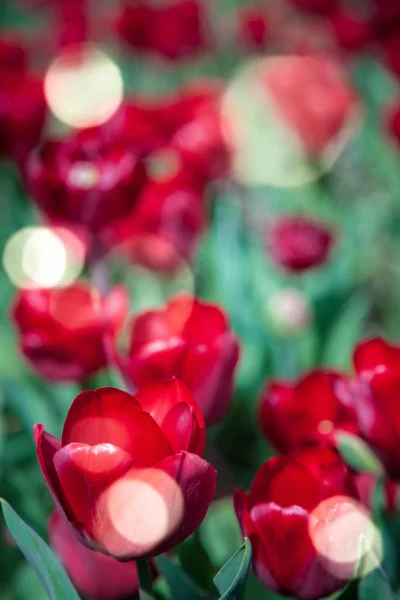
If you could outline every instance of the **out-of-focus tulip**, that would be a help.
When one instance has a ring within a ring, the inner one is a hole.
[[[112,227],[105,234],[105,245],[111,247],[116,246],[123,254],[146,267],[163,272],[171,272],[182,266],[183,262],[191,259],[196,249],[201,235],[207,226],[207,216],[202,190],[187,177],[180,172],[176,175],[164,181],[150,181],[144,188],[138,199],[136,206],[128,218],[121,222],[118,226]]]
[[[84,391],[75,398],[68,413],[60,440],[47,433],[42,425],[36,425],[34,431],[39,465],[53,498],[78,537],[88,546],[123,561],[145,556],[153,556],[168,551],[194,532],[203,520],[215,491],[216,472],[209,463],[201,458],[205,442],[205,428],[201,412],[190,393],[183,384],[174,379],[147,387],[134,397],[120,390],[108,387],[92,391]]]
[[[371,21],[340,10],[330,15],[330,23],[337,42],[340,47],[346,50],[353,51],[358,51],[364,48],[372,40],[372,26]]]
[[[27,56],[26,50],[22,44],[2,36],[0,39],[0,77],[6,73],[12,74],[18,72],[24,72],[27,65]]]
[[[46,105],[42,81],[23,73],[8,74],[0,72],[0,154],[12,157],[23,164],[29,153],[38,143],[45,123],[46,113]]]
[[[386,117],[387,121],[387,125],[388,131],[395,143],[398,149],[400,150],[400,101],[397,102],[389,111]]]
[[[146,180],[146,169],[136,154],[117,139],[105,141],[101,128],[94,128],[75,133],[61,141],[46,141],[41,147],[39,151],[31,156],[28,165],[28,177],[31,193],[38,206],[53,223],[85,226],[89,232],[94,234],[114,222],[126,217],[135,204],[138,194]]]
[[[125,368],[135,384],[139,386],[168,377],[176,376],[186,384],[193,394],[201,409],[208,424],[216,423],[225,415],[229,408],[232,398],[235,368],[239,357],[239,345],[236,336],[229,328],[227,317],[218,306],[205,303],[186,294],[179,294],[169,301],[164,309],[146,312],[137,316],[133,322],[129,355]]]
[[[12,309],[12,315],[19,332],[22,352],[29,362],[43,377],[53,380],[80,380],[106,366],[107,362],[106,349],[104,342],[106,336],[112,342],[123,324],[128,312],[128,295],[123,287],[115,287],[106,298],[101,299],[98,292],[82,281],[65,288],[21,290],[16,297]]]
[[[337,569],[329,568],[325,557],[320,556],[312,533],[327,525],[324,519],[332,516],[325,513],[317,516],[319,507],[327,500],[343,499],[347,498],[349,503],[358,497],[354,478],[335,451],[323,446],[303,450],[281,457],[272,458],[261,467],[255,476],[248,495],[239,489],[235,494],[235,509],[244,535],[251,539],[253,551],[253,567],[257,576],[266,587],[281,594],[295,597],[301,600],[315,600],[326,597],[343,586],[346,580],[340,574],[355,571],[357,565],[337,565]],[[354,546],[351,529],[348,533],[350,545]],[[361,537],[354,542],[360,544]]]
[[[335,433],[341,430],[357,434],[358,428],[354,408],[346,404],[347,394],[344,393],[345,379],[340,373],[324,370],[315,370],[306,375],[296,382],[274,380],[268,384],[262,395],[260,403],[260,425],[265,435],[281,453],[296,449],[302,446],[324,442],[334,443]]]
[[[290,128],[308,155],[318,159],[327,146],[334,141],[351,119],[357,106],[355,93],[348,83],[341,67],[336,61],[330,58],[319,56],[294,56],[281,61],[276,61],[265,70],[265,89],[271,100],[275,103],[283,124]]]
[[[152,6],[140,1],[132,5],[127,4],[122,9],[117,22],[117,28],[120,38],[137,50],[152,53],[172,61],[191,58],[206,50],[210,42],[207,30],[206,17],[202,2],[198,0],[175,0],[163,6]]]
[[[244,6],[238,10],[238,35],[241,42],[246,49],[258,51],[264,50],[268,42],[270,30],[268,16],[266,11],[256,6]]]
[[[389,344],[382,339],[375,338],[357,345],[354,354],[354,363],[358,378],[353,382],[352,391],[360,430],[362,435],[380,459],[391,477],[398,480],[400,476],[400,412],[398,408],[398,399],[400,388],[400,348]]]
[[[59,511],[55,510],[49,521],[49,537],[51,545],[60,558],[70,578],[78,592],[91,600],[127,600],[136,594],[138,590],[138,581],[135,562],[121,562],[112,557],[95,551],[88,548],[79,541]]]
[[[309,217],[295,215],[282,217],[272,224],[267,233],[266,247],[273,261],[281,267],[290,272],[300,272],[323,265],[327,261],[334,239],[333,232],[323,224]]]
[[[56,23],[55,25],[58,37],[58,42],[60,47],[80,44],[86,41],[88,34],[88,18],[89,8],[87,0],[68,0],[68,2],[58,2],[55,10]]]

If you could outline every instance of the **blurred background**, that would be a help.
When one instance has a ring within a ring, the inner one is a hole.
[[[350,372],[352,348],[360,338],[379,333],[394,341],[400,338],[400,8],[397,0],[131,0],[2,0],[0,11],[0,203],[0,492],[38,533],[47,538],[47,521],[53,505],[36,462],[32,433],[33,423],[44,423],[47,430],[58,436],[70,403],[81,389],[108,384],[113,375],[102,370],[81,382],[53,382],[38,375],[21,355],[19,332],[9,312],[20,290],[69,286],[84,276],[106,295],[112,285],[123,284],[129,292],[129,314],[133,316],[148,308],[160,307],[177,292],[185,291],[224,307],[242,347],[232,408],[226,419],[209,430],[208,457],[219,471],[218,499],[199,531],[214,570],[225,562],[242,540],[229,497],[236,485],[247,489],[257,467],[273,452],[256,427],[256,407],[262,388],[271,377],[292,378],[318,365]],[[0,531],[0,596],[2,600],[43,600],[45,593],[2,524]],[[251,578],[247,597],[274,598]],[[128,345],[123,330],[118,345]]]

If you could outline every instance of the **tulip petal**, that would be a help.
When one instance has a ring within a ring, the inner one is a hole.
[[[34,440],[36,445],[37,459],[44,478],[48,488],[57,506],[67,514],[68,518],[73,518],[72,513],[64,500],[63,492],[59,483],[57,473],[54,467],[53,461],[55,454],[61,449],[61,441],[46,432],[42,424],[35,424],[33,430]]]
[[[135,397],[146,412],[150,414],[160,427],[161,427],[167,415],[174,406],[182,402],[185,403],[193,408],[201,431],[205,431],[205,426],[202,412],[199,407],[192,394],[182,382],[173,377],[171,380],[154,383],[139,391]]]
[[[59,484],[68,503],[71,508],[75,521],[81,524],[84,532],[94,540],[98,521],[102,517],[97,509],[98,499],[101,493],[117,479],[125,474],[134,463],[133,458],[125,451],[111,444],[100,444],[93,446],[75,443],[70,443],[55,453],[53,461]]]
[[[145,413],[140,405],[134,397],[127,393],[111,387],[106,387],[91,391],[85,391],[77,396],[68,413],[64,426],[62,437],[62,446],[75,442],[92,445],[109,443],[115,445],[129,453],[144,466],[151,465],[172,453],[169,443],[151,416]]]
[[[177,453],[184,450],[202,456],[204,451],[205,441],[205,431],[200,429],[193,407],[183,402],[181,402],[173,407],[165,418],[161,429],[168,440],[174,453]]]
[[[99,508],[102,518],[96,536],[105,551],[121,560],[128,560],[142,556],[154,556],[171,549],[192,533],[202,522],[215,491],[216,472],[210,464],[193,454],[182,452],[159,462],[155,467],[144,469],[132,469],[108,488],[102,496]]]
[[[388,370],[392,370],[399,371],[400,367],[400,347],[391,345],[381,338],[373,338],[360,343],[355,349],[353,357],[353,362],[356,370],[359,375],[363,375],[369,379],[378,373]]]

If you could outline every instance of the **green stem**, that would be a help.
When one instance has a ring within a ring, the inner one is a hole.
[[[149,559],[143,557],[136,559],[136,563],[139,585],[139,596],[140,600],[148,598],[148,594],[153,599],[153,588],[151,568]]]

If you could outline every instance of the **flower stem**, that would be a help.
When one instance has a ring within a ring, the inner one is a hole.
[[[139,585],[139,596],[140,600],[146,600],[148,597],[153,598],[153,589],[151,569],[150,562],[148,558],[142,557],[137,559],[136,558],[136,563]]]

